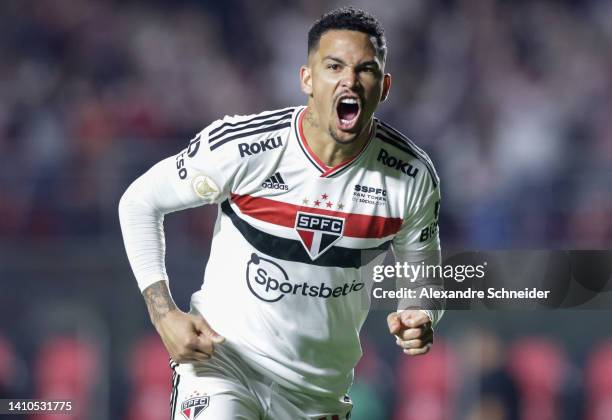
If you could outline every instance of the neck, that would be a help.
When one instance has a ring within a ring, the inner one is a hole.
[[[368,140],[370,136],[372,128],[372,120],[366,127],[354,140],[349,143],[339,143],[330,134],[328,128],[320,125],[316,116],[310,105],[305,111],[304,117],[302,121],[302,128],[305,140],[312,151],[319,159],[322,162],[329,167],[333,167],[354,157],[360,152]]]

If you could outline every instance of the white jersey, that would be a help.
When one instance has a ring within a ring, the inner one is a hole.
[[[162,215],[175,210],[216,202],[220,208],[202,288],[192,296],[192,305],[226,341],[226,345],[240,354],[249,365],[288,388],[319,395],[343,395],[351,384],[353,368],[361,356],[359,332],[368,312],[363,294],[368,292],[360,275],[362,250],[386,250],[391,244],[396,251],[438,250],[439,179],[427,155],[397,131],[376,119],[372,136],[357,156],[332,168],[327,167],[310,150],[301,128],[306,107],[296,107],[247,116],[226,117],[213,123],[196,136],[184,151],[159,163],[127,190],[120,213],[128,255],[141,289],[161,279],[167,279],[163,261]],[[156,208],[143,216],[142,208]],[[154,228],[139,233],[147,223]]]

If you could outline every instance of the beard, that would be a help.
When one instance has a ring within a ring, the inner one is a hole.
[[[328,128],[328,133],[335,142],[340,145],[349,145],[355,142],[364,131],[363,126],[358,132],[352,133],[342,132],[346,135],[350,135],[349,139],[345,138],[343,139],[340,133],[340,130],[337,129],[332,122]]]
[[[358,137],[356,136],[351,139],[345,140],[340,138],[338,131],[335,127],[330,127],[328,131],[333,140],[337,143],[342,145],[346,145],[351,143]]]

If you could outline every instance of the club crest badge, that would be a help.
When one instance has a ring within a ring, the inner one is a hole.
[[[295,224],[295,228],[305,249],[312,260],[316,259],[326,251],[343,236],[345,220],[344,218],[322,215],[298,211],[296,217]]]
[[[181,413],[186,420],[194,420],[209,406],[210,396],[196,396],[198,397],[193,397],[186,400],[181,404]]]

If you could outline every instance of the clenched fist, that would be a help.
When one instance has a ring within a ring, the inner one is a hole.
[[[395,335],[396,339],[396,344],[402,348],[404,353],[411,355],[419,355],[426,354],[430,349],[433,342],[433,331],[431,321],[427,314],[420,310],[407,310],[400,312],[390,313],[387,319],[390,333]]]
[[[162,340],[172,359],[179,363],[195,361],[204,361],[210,359],[213,353],[215,344],[221,344],[225,339],[212,329],[205,319],[199,315],[187,314],[177,309],[168,312],[164,317],[155,324],[155,326]]]

